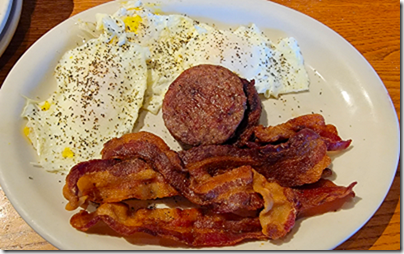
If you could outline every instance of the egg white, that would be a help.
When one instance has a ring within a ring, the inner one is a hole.
[[[57,89],[46,101],[38,102],[28,100],[22,116],[28,119],[25,132],[37,151],[40,165],[50,171],[70,170],[72,166],[82,161],[99,158],[104,143],[110,139],[132,131],[142,105],[145,91],[147,86],[147,71],[146,60],[149,55],[148,49],[133,43],[127,43],[121,47],[114,43],[108,43],[98,38],[90,40],[85,44],[67,52],[60,60],[55,70]]]
[[[170,84],[184,71],[183,60],[179,52],[197,32],[193,20],[182,15],[158,15],[142,7],[140,2],[131,5],[127,4],[126,8],[122,8],[112,15],[100,14],[97,17],[97,28],[105,30],[108,36],[104,39],[118,38],[120,44],[125,43],[125,41],[137,43],[150,49],[150,59],[147,63],[148,69],[148,88],[145,96],[143,108],[155,114],[158,112],[161,107],[164,96]],[[137,21],[138,25],[134,25]]]
[[[199,34],[191,39],[183,53],[185,57],[184,66],[185,69],[201,64],[214,64],[223,66],[231,70],[240,76],[249,80],[255,80],[255,85],[258,93],[263,94],[268,98],[272,96],[277,98],[279,94],[308,90],[309,85],[309,81],[307,73],[304,66],[304,62],[298,45],[294,38],[286,38],[276,44],[271,41],[253,24],[249,27],[241,26],[233,32],[228,30],[221,30],[210,27],[205,24],[200,24],[201,29],[198,29]]]

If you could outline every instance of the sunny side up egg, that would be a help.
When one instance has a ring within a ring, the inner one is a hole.
[[[119,43],[131,42],[149,48],[150,52],[150,58],[147,62],[148,72],[147,90],[145,96],[143,108],[155,114],[157,114],[162,105],[163,98],[170,84],[184,71],[183,60],[180,54],[180,50],[184,48],[191,38],[198,34],[196,29],[194,20],[182,15],[161,15],[154,13],[143,7],[142,2],[128,2],[120,9],[112,15],[104,14],[97,14],[96,30],[105,30],[110,38],[118,38]]]
[[[242,26],[234,31],[219,30],[206,25],[207,24],[200,24],[199,34],[191,39],[183,53],[185,57],[184,66],[185,69],[200,64],[212,64],[221,65],[231,70],[247,80],[255,80],[255,86],[258,93],[263,94],[268,98],[272,96],[276,97],[280,94],[303,91],[308,89],[309,83],[308,75],[305,69],[303,58],[296,40],[293,38],[284,38],[277,44],[273,43],[261,32],[257,26],[253,24],[249,27]]]
[[[55,70],[57,89],[47,100],[40,102],[28,100],[22,115],[28,120],[24,131],[32,143],[37,152],[40,166],[49,171],[66,171],[79,162],[99,158],[104,143],[110,139],[132,131],[140,109],[142,105],[147,81],[147,71],[146,60],[149,56],[149,50],[133,43],[127,43],[119,47],[115,42],[106,43],[105,38],[101,37],[90,40],[83,45],[67,52],[60,60]]]

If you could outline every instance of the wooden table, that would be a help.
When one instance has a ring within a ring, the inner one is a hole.
[[[388,0],[369,1],[357,0],[275,0],[274,2],[284,5],[308,15],[330,27],[351,43],[369,61],[383,81],[393,101],[399,120],[400,118],[400,5],[398,1]],[[109,0],[36,0],[34,1],[24,1],[21,19],[14,37],[10,45],[0,59],[0,84],[2,84],[9,71],[16,62],[33,43],[48,31],[61,22],[82,11]],[[340,250],[400,250],[400,167],[398,167],[393,184],[384,202],[375,214],[365,226],[345,242],[336,248]],[[0,249],[7,250],[54,250],[57,249],[43,239],[24,222],[11,205],[0,186]]]

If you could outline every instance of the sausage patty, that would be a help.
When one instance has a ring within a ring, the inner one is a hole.
[[[183,144],[194,146],[213,144],[222,144],[233,136],[241,121],[243,120],[246,108],[246,97],[243,87],[243,83],[239,77],[229,70],[223,67],[214,65],[199,65],[188,69],[181,74],[170,86],[165,96],[163,103],[163,119],[167,128],[174,137]]]

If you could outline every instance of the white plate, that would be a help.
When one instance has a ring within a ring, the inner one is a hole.
[[[23,0],[14,0],[16,1],[12,1],[12,4],[11,8],[7,22],[5,22],[0,34],[0,56],[2,55],[8,46],[12,39],[17,28],[19,21],[21,13],[22,8]]]
[[[397,116],[383,83],[369,64],[349,43],[324,25],[298,12],[264,0],[237,1],[233,0],[162,0],[159,9],[167,13],[183,13],[202,21],[214,22],[222,26],[247,25],[254,22],[275,40],[280,35],[294,36],[300,44],[311,80],[310,92],[286,95],[279,100],[272,99],[264,101],[264,115],[262,123],[271,125],[283,122],[292,117],[313,112],[321,113],[328,123],[336,124],[343,139],[354,139],[351,149],[334,157],[332,167],[336,173],[333,179],[338,185],[347,185],[354,181],[359,183],[354,189],[358,197],[337,212],[299,220],[291,233],[283,241],[251,242],[222,249],[332,249],[355,233],[376,211],[384,199],[390,187],[397,167],[400,140]],[[41,236],[60,249],[166,249],[171,247],[161,245],[158,238],[140,238],[136,243],[130,242],[121,237],[82,233],[71,227],[68,220],[74,214],[63,209],[66,202],[61,194],[65,176],[48,173],[31,165],[30,161],[35,161],[35,152],[22,133],[24,122],[20,117],[25,102],[22,96],[46,98],[55,87],[55,82],[52,77],[53,70],[59,58],[65,51],[81,42],[75,22],[79,19],[93,21],[97,12],[115,12],[118,3],[112,2],[84,12],[62,23],[41,38],[28,50],[11,71],[0,91],[0,181],[6,195],[19,213]],[[164,127],[145,128],[171,141]],[[161,117],[148,114],[144,118],[145,122],[157,121],[163,127]]]
[[[12,8],[13,0],[4,0],[0,1],[0,33],[2,32],[9,18],[10,13]]]

